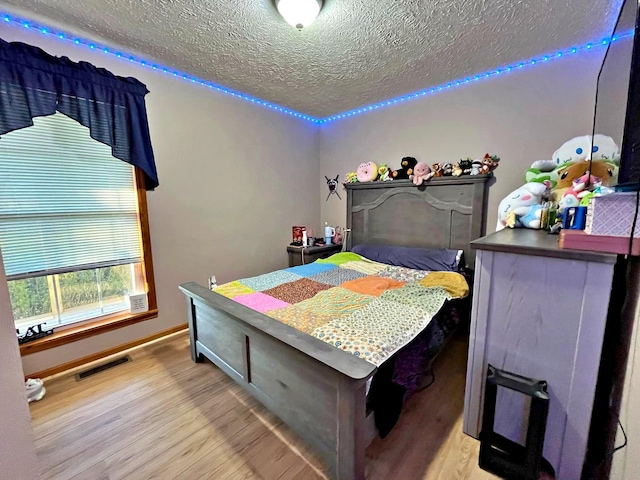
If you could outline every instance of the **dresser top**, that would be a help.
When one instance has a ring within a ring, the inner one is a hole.
[[[304,247],[291,245],[287,246],[287,252],[300,252],[304,249],[305,254],[312,254],[320,252],[333,251],[333,250],[338,251],[342,249],[342,244],[333,244],[328,245],[306,246]]]
[[[577,250],[560,248],[558,244],[559,236],[550,234],[544,231],[524,228],[504,229],[471,242],[472,248],[476,249],[548,257],[614,264],[618,258],[616,254]]]

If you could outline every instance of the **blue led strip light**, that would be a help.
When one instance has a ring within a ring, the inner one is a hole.
[[[616,36],[559,51],[488,71],[435,86],[412,93],[400,96],[324,118],[318,118],[300,113],[295,111],[216,84],[170,68],[100,44],[14,16],[0,12],[3,23],[15,24],[23,28],[37,31],[46,36],[56,37],[60,40],[74,43],[132,63],[201,85],[208,88],[288,115],[306,120],[317,125],[326,124],[341,119],[350,117],[435,94],[461,86],[537,65],[541,63],[586,51],[590,51],[599,47],[606,47],[610,43],[626,37],[633,36],[634,32],[630,31]]]
[[[117,50],[65,32],[32,22],[28,20],[0,12],[2,23],[14,24],[26,29],[37,31],[43,35],[57,38],[60,40],[70,42],[117,58],[126,61],[182,79],[237,98],[295,117],[309,121],[315,124],[319,124],[321,120],[278,105],[216,84],[154,62],[137,57],[128,53]]]
[[[325,124],[333,121],[358,115],[390,106],[406,102],[414,99],[436,94],[442,91],[451,89],[471,83],[476,82],[515,71],[534,66],[538,64],[567,56],[576,54],[582,51],[590,51],[599,47],[604,47],[608,46],[610,42],[614,42],[626,37],[633,36],[635,32],[631,31],[608,38],[603,39],[597,42],[593,42],[533,58],[526,61],[519,62],[482,73],[459,79],[412,93],[361,107],[345,112],[321,119],[315,123]]]

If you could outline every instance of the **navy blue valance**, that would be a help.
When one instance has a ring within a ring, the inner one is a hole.
[[[144,97],[148,92],[146,86],[134,78],[119,77],[106,70],[85,62],[76,63],[65,57],[55,57],[34,46],[18,42],[10,43],[0,39],[0,135],[33,125],[33,117],[53,115],[57,110],[89,128],[91,137],[111,147],[113,156],[139,168],[146,174],[146,189],[151,190],[158,186],[158,179],[150,137]]]

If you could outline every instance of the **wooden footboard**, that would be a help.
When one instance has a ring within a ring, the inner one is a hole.
[[[316,450],[327,463],[330,476],[339,480],[364,479],[365,463],[365,448],[372,439],[372,432],[366,414],[366,381],[376,372],[376,367],[367,362],[229,299],[195,283],[187,283],[179,287],[187,296],[187,310],[190,334],[192,359],[198,363],[205,357],[214,363],[262,403]]]

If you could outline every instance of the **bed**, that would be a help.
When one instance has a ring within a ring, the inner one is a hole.
[[[378,435],[372,413],[367,411],[367,385],[378,370],[377,366],[309,334],[298,330],[267,315],[195,283],[187,283],[179,287],[186,295],[192,359],[196,362],[210,360],[261,402],[307,442],[325,461],[331,477],[341,480],[365,478],[365,447]],[[346,245],[348,251],[357,245],[376,244],[464,250],[467,267],[473,268],[474,255],[468,242],[485,234],[488,175],[438,178],[421,187],[416,187],[408,181],[400,181],[354,184],[347,186],[347,228],[352,229]]]

